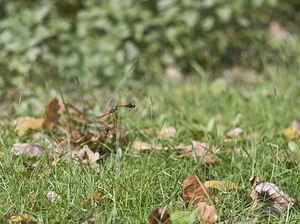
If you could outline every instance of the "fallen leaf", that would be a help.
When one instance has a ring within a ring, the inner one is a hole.
[[[26,220],[28,219],[28,215],[26,214],[22,214],[24,215],[15,215],[17,216],[14,215],[9,218],[10,221],[14,222]]]
[[[286,138],[290,140],[294,140],[298,138],[299,136],[297,132],[297,129],[294,127],[290,127],[285,129],[284,129],[283,133]]]
[[[193,156],[202,157],[202,162],[207,163],[212,163],[216,162],[216,159],[212,158],[214,157],[213,152],[214,154],[217,150],[212,145],[211,147],[209,143],[194,141],[192,141],[192,145],[186,145],[188,146],[181,145],[181,144],[175,147],[175,150],[179,151],[190,156]],[[159,143],[155,145],[155,147],[151,144],[144,142],[139,141],[135,141],[132,146],[132,148],[136,154],[139,151],[155,149],[158,150],[168,150],[171,148],[165,147],[164,147],[160,144]]]
[[[181,152],[187,154],[191,156],[195,155],[199,157],[206,156],[206,155],[211,153],[215,153],[216,151],[215,147],[212,146],[208,143],[204,142],[192,141],[192,146],[182,146],[175,147],[181,150]]]
[[[26,132],[31,130],[33,131],[38,129],[41,128],[44,123],[44,118],[38,118],[40,119],[29,117],[18,117],[14,122],[14,123],[16,126],[16,130],[19,136],[23,136]]]
[[[200,202],[196,204],[198,215],[198,216],[199,221],[206,222],[204,223],[212,224],[218,221],[218,216],[214,206],[209,204],[205,202]]]
[[[83,148],[84,149],[87,156],[88,162],[91,166],[91,167],[96,168],[94,167],[99,167],[99,163],[98,165],[96,162],[99,158],[99,153],[97,152],[95,153],[89,149],[87,145],[84,145]]]
[[[47,102],[45,109],[45,111],[43,115],[43,119],[45,120],[45,124],[48,128],[50,124],[54,124],[55,125],[59,124],[60,114],[59,115],[58,111],[60,107],[56,98],[52,98],[49,102]]]
[[[149,224],[172,224],[171,219],[170,221],[170,216],[167,210],[159,207],[152,211],[152,212],[149,217],[150,221]]]
[[[58,158],[55,158],[52,162],[51,164],[53,168],[54,167],[55,167],[60,160],[59,156]]]
[[[274,184],[269,182],[260,182],[260,178],[258,177],[252,177],[248,180],[253,183],[252,191],[250,195],[250,196],[254,202],[254,207],[253,211],[256,210],[260,207],[272,211],[279,211],[280,213],[291,208],[292,205],[297,201],[296,199],[291,197],[284,192],[278,187]]]
[[[89,199],[84,200],[81,202],[80,203],[81,205],[85,205],[92,200],[90,199],[92,198],[87,198]]]
[[[299,161],[300,161],[300,152],[288,152],[286,153],[279,153],[278,155],[278,159],[283,162],[296,163]],[[269,159],[272,159],[272,156],[269,156]]]
[[[79,148],[78,150],[72,150],[71,153],[71,157],[74,158],[74,156],[77,160],[81,160],[83,163],[88,164],[93,168],[95,168],[99,167],[99,164],[96,162],[98,161],[100,156],[98,152],[94,153],[92,150],[91,151],[87,145],[84,145],[83,148]],[[76,160],[75,163],[77,163]]]
[[[43,152],[44,150],[40,144],[30,143],[17,143],[15,144],[14,144],[11,150],[16,154],[14,155],[20,155],[22,154],[27,156],[31,158],[36,157],[40,157],[42,156],[44,152]]]
[[[139,141],[135,141],[132,146],[132,148],[136,151],[134,152],[145,150],[150,150],[155,148],[156,150],[167,150],[167,147],[162,147],[162,145],[157,143],[155,147],[151,144],[144,142]]]
[[[234,183],[229,181],[211,180],[209,181],[205,181],[206,186],[210,188],[216,188],[224,190],[237,189],[241,188],[240,187]]]
[[[183,78],[182,72],[181,74],[179,70],[177,67],[173,66],[168,66],[166,69],[166,75],[170,78],[180,80],[184,79]]]
[[[198,202],[206,202],[210,203],[210,201],[214,201],[215,200],[215,196],[210,192],[207,186],[204,181],[199,180],[197,177],[193,176],[190,176],[186,178],[183,184],[183,198],[187,206],[191,202],[191,200],[195,206]]]
[[[170,127],[167,127],[161,130],[160,135],[159,133],[159,138],[170,138],[175,136],[176,134],[176,129],[172,126],[168,126]]]
[[[30,166],[35,169],[40,166],[40,161],[39,161],[35,162],[35,163]]]
[[[58,114],[62,114],[69,113],[71,115],[81,116],[79,115],[83,114],[77,109],[73,106],[71,104],[67,103],[64,104],[63,100],[59,100],[58,103],[59,107],[58,110]]]
[[[234,149],[233,149],[236,154],[238,155],[242,155],[244,157],[248,157],[247,153],[245,151],[238,147],[234,147]],[[249,149],[248,152],[249,154]]]
[[[300,119],[295,119],[292,123],[292,128],[293,126],[296,130],[299,136],[300,134]]]
[[[93,199],[96,201],[104,200],[107,196],[108,195],[102,195],[101,193],[97,193],[93,195]]]
[[[60,197],[55,191],[49,191],[47,194],[48,199],[53,203],[54,203],[61,198]]]
[[[104,200],[107,196],[108,195],[103,195],[100,193],[95,193],[93,196],[93,200],[96,201]],[[85,200],[80,203],[82,205],[84,205],[91,201],[91,198],[89,198]]]
[[[281,26],[278,22],[274,21],[272,22],[271,22],[269,30],[270,30],[270,32],[274,37],[275,38],[279,40],[285,40],[289,39],[291,35],[290,34],[286,29]]]
[[[242,129],[238,127],[238,128],[233,129],[228,132],[227,135],[228,137],[232,138],[237,137],[243,133],[243,130]]]

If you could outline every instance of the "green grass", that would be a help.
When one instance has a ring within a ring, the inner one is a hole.
[[[260,214],[251,212],[251,203],[244,198],[244,194],[251,191],[251,185],[248,179],[253,176],[260,176],[262,180],[274,183],[290,196],[300,199],[300,174],[299,163],[292,163],[278,160],[278,153],[289,152],[288,141],[282,134],[284,129],[290,126],[294,119],[299,118],[300,92],[299,69],[281,65],[266,65],[264,74],[257,74],[252,81],[247,80],[248,76],[241,71],[237,76],[218,79],[209,83],[196,77],[184,82],[162,78],[160,83],[147,86],[141,81],[129,81],[122,86],[114,98],[113,102],[123,103],[133,102],[137,105],[135,110],[120,109],[118,115],[121,119],[121,127],[126,129],[131,143],[137,140],[149,142],[160,141],[152,135],[144,135],[141,130],[147,128],[157,130],[170,125],[177,129],[176,137],[161,142],[171,150],[165,151],[153,151],[134,155],[130,144],[122,148],[111,148],[112,153],[107,153],[101,158],[99,172],[96,172],[87,165],[75,165],[72,161],[62,160],[54,168],[50,165],[53,160],[46,157],[29,159],[22,156],[15,156],[10,150],[13,144],[19,142],[38,142],[47,145],[44,140],[33,140],[30,136],[20,137],[15,134],[12,129],[2,129],[0,133],[0,151],[5,152],[0,158],[0,222],[7,222],[6,215],[11,211],[29,215],[29,219],[44,223],[69,223],[84,219],[92,211],[97,223],[147,223],[150,212],[157,207],[166,207],[171,214],[182,209],[182,184],[187,176],[194,175],[203,180],[229,180],[239,185],[242,189],[227,191],[215,190],[219,198],[216,208],[221,219],[229,223],[245,222],[246,218],[252,223]],[[171,149],[180,143],[190,144],[192,140],[208,142],[221,150],[216,154],[217,162],[212,164],[202,163],[202,159],[181,154]],[[81,87],[89,108],[88,115],[99,115],[106,106],[105,101],[110,98],[97,89],[91,89],[83,82]],[[289,212],[259,219],[260,223],[300,223],[300,206],[295,204]],[[43,178],[23,175],[31,171],[24,167],[23,162],[28,161],[32,163],[39,159],[42,165],[31,173],[36,174],[42,173],[51,168],[53,174]],[[31,102],[39,102],[37,111],[41,111],[46,98],[59,94],[47,89],[43,98],[37,93]],[[226,142],[226,133],[236,127],[241,127],[245,132],[233,142]],[[19,108],[18,116],[33,115],[32,106],[22,108],[23,103],[31,104],[26,98],[19,107],[17,99],[11,103]],[[92,201],[83,206],[79,203],[98,192],[107,195],[105,199],[97,202]],[[55,203],[50,202],[46,196],[49,191],[54,191],[62,198]],[[247,158],[236,154],[233,147],[239,147],[247,154]],[[73,99],[65,87],[63,91],[66,98]],[[247,138],[255,132],[259,133],[260,138]],[[218,114],[222,115],[221,122],[213,121]],[[32,199],[32,193],[40,191],[36,197]],[[35,203],[34,208],[30,208]]]

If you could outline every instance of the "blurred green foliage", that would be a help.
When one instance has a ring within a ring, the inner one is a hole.
[[[283,1],[273,0],[155,0],[60,0],[2,0],[0,11],[0,71],[1,75],[6,75],[6,82],[11,81],[8,76],[21,74],[33,78],[80,76],[97,77],[100,82],[123,75],[135,59],[139,61],[135,74],[140,76],[147,73],[162,75],[166,66],[175,64],[183,71],[189,72],[191,68],[191,62],[195,61],[205,69],[213,69],[224,64],[233,64],[252,46],[265,47],[267,34],[266,30],[273,19],[288,23],[295,19],[300,8],[298,2],[293,0]]]

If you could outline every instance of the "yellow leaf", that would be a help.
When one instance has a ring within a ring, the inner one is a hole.
[[[60,160],[60,158],[57,158],[53,160],[51,164],[54,168]]]
[[[21,221],[25,219],[28,219],[28,215],[26,214],[22,215],[12,216],[11,217],[9,220],[13,222]]]
[[[205,181],[206,186],[208,187],[221,189],[226,190],[235,189],[239,189],[240,187],[234,183],[229,181],[212,180],[210,181]]]
[[[80,203],[82,205],[84,205],[91,201],[91,199],[89,198],[85,200]]]
[[[297,138],[298,136],[299,138],[297,131],[297,129],[296,128],[292,126],[293,127],[291,127],[284,129],[283,133],[286,138],[292,140]]]
[[[104,199],[108,196],[106,195],[100,196],[103,194],[99,193],[96,193],[96,195],[95,193],[93,197],[95,201],[99,201]]]
[[[38,119],[30,117],[20,117],[15,120],[16,127],[16,131],[17,131],[19,136],[23,136],[28,130],[36,130],[42,127],[42,126],[44,122],[44,118],[40,118]]]

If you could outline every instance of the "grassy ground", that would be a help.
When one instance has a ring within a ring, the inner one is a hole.
[[[23,156],[15,156],[10,150],[13,144],[19,142],[39,142],[47,144],[41,140],[33,140],[30,136],[20,137],[9,128],[2,128],[0,135],[0,147],[3,154],[0,158],[0,222],[8,222],[6,216],[10,211],[28,215],[30,219],[43,223],[68,223],[84,219],[92,212],[97,223],[147,223],[150,212],[157,207],[166,207],[171,214],[182,209],[182,184],[187,176],[194,175],[203,180],[227,180],[238,184],[242,189],[229,191],[215,190],[219,196],[216,208],[221,219],[227,223],[253,223],[260,213],[251,213],[251,202],[245,200],[244,194],[251,191],[251,183],[247,180],[253,176],[260,176],[262,180],[274,183],[292,197],[300,199],[300,179],[299,160],[295,163],[279,160],[279,154],[290,151],[289,142],[283,135],[283,130],[291,125],[294,119],[299,118],[300,92],[299,69],[281,65],[266,65],[264,72],[260,74],[250,74],[243,70],[230,73],[212,82],[205,81],[205,76],[192,78],[187,81],[177,81],[163,77],[158,85],[147,85],[141,81],[126,81],[117,92],[111,104],[133,102],[137,107],[133,110],[122,109],[118,112],[122,128],[126,128],[130,141],[127,147],[109,149],[114,153],[107,153],[101,157],[99,173],[86,165],[76,165],[71,161],[61,161],[53,168],[48,157],[29,159]],[[159,130],[168,126],[174,126],[177,132],[175,137],[162,141],[170,150],[134,154],[131,144],[138,140],[151,143],[160,141],[154,135],[142,133],[143,129]],[[190,144],[192,140],[207,142],[220,149],[216,154],[217,163],[203,163],[201,158],[181,154],[171,149],[180,144]],[[38,89],[32,99],[28,96],[18,107],[18,99],[12,102],[18,109],[13,116],[22,116],[36,114],[43,110],[43,104],[58,93],[49,89]],[[80,86],[89,105],[89,115],[100,115],[106,106],[107,97],[104,91],[93,89],[83,81]],[[272,215],[267,218],[260,218],[259,223],[300,223],[300,209],[296,204],[290,211],[279,215]],[[243,128],[244,134],[228,142],[226,132],[237,127]],[[80,204],[84,199],[91,198],[99,191],[107,197],[99,201],[91,201],[84,205]],[[39,160],[42,165],[32,172],[23,165],[24,161],[34,162]],[[51,175],[42,178],[23,174],[30,171],[34,174],[43,173],[50,168],[53,169]],[[49,191],[54,191],[62,198],[53,204],[46,196]],[[67,88],[62,87],[66,99],[72,98]],[[233,148],[240,148],[245,156],[236,154]],[[32,194],[39,191],[35,199]],[[297,145],[299,151],[299,141],[294,140]],[[22,106],[26,101],[29,106]],[[222,117],[218,122],[216,116]],[[255,135],[260,136],[248,138]]]

